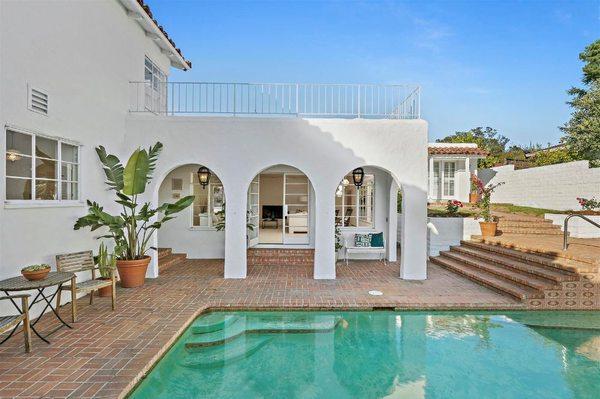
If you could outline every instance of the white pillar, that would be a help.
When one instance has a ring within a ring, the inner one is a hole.
[[[152,247],[156,248],[156,250],[149,250],[147,254],[151,256],[151,260],[146,273],[146,278],[156,278],[159,276],[158,259],[158,251],[159,245],[158,236],[160,233],[160,229],[155,232],[150,241]],[[158,208],[158,190],[157,188],[154,197],[150,197],[151,199],[151,208]],[[155,222],[157,219],[156,215],[151,218],[151,223]],[[149,187],[149,190],[154,188],[153,187]]]
[[[247,271],[247,253],[246,230],[246,210],[247,192],[241,188],[234,188],[226,192],[226,212],[225,235],[225,250],[224,273],[224,278],[245,278]]]
[[[428,160],[429,165],[428,172],[428,191],[427,198],[430,199],[434,200],[436,199],[431,197],[434,191],[433,188],[436,183],[433,178],[434,168],[434,161],[433,157],[430,156]],[[439,192],[438,195],[439,197]]]
[[[413,280],[421,280],[426,279],[427,275],[427,194],[424,190],[408,185],[403,185],[403,211],[402,213],[403,225],[401,241],[401,258],[400,277],[404,279]]]
[[[397,201],[398,185],[393,178],[390,185],[389,206],[388,222],[387,247],[387,257],[389,262],[395,262],[397,259],[397,225],[398,227],[397,218]]]
[[[335,202],[334,193],[329,190],[325,190],[315,187],[316,196],[315,207],[316,223],[315,234],[314,279],[336,279],[335,251]]]

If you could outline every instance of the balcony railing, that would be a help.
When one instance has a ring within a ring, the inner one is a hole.
[[[147,82],[130,82],[130,112],[149,112],[166,115],[221,115],[244,116],[281,116],[349,118],[396,119],[420,119],[420,90],[419,86],[401,85],[336,84],[325,84],[285,83],[281,84],[237,83],[179,82],[151,83]]]

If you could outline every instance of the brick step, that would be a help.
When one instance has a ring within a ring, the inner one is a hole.
[[[560,228],[557,229],[553,228],[548,228],[534,227],[528,228],[506,227],[502,227],[498,226],[499,231],[504,234],[516,234],[527,235],[531,234],[536,235],[564,235]]]
[[[460,246],[453,246],[451,249],[455,251],[475,257],[484,261],[489,262],[540,277],[552,282],[557,283],[565,281],[574,281],[579,280],[578,276],[571,272],[554,268],[533,262],[524,262],[510,256],[506,256],[478,248],[465,245]]]
[[[515,283],[525,288],[532,288],[536,290],[542,291],[545,289],[559,289],[562,287],[555,285],[557,283],[529,273],[508,268],[504,266],[484,261],[476,257],[453,250],[441,252],[439,255],[450,258],[463,264],[475,268],[504,279],[511,283]]]
[[[312,266],[314,263],[314,250],[310,249],[264,249],[252,248],[247,250],[247,261],[248,265],[262,266],[269,265],[301,265]]]
[[[560,228],[559,226],[552,224],[551,220],[542,219],[538,221],[525,221],[506,219],[500,219],[498,223],[498,227],[505,227],[528,228],[535,228],[539,227],[544,228]]]
[[[587,259],[580,259],[574,256],[564,257],[565,254],[554,252],[550,253],[512,244],[504,244],[493,241],[489,241],[484,238],[478,238],[474,236],[470,241],[461,241],[461,245],[477,248],[495,253],[512,257],[524,262],[533,262],[537,264],[574,273],[593,273],[598,271],[598,268]]]
[[[167,269],[177,265],[181,263],[187,259],[187,255],[186,254],[178,253],[172,253],[168,255],[163,257],[162,260],[159,256],[159,272]]]
[[[163,258],[172,254],[172,248],[158,248],[158,258],[159,260]]]
[[[442,256],[431,258],[432,262],[442,267],[454,272],[494,290],[500,293],[522,301],[527,299],[543,297],[543,293],[531,288],[526,288],[516,283],[510,282],[502,278],[479,269],[468,266],[459,261]]]

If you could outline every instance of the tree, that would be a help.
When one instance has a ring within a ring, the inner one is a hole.
[[[498,133],[496,129],[489,127],[483,128],[479,126],[468,131],[458,131],[453,134],[442,139],[438,139],[437,142],[452,143],[473,143],[477,144],[479,148],[485,149],[490,154],[484,159],[479,160],[478,167],[483,168],[490,167],[506,159],[506,147],[509,141],[508,138]]]
[[[566,135],[562,139],[576,159],[588,159],[593,166],[600,166],[600,39],[585,48],[579,57],[584,63],[582,81],[587,88],[572,88],[567,92],[574,97],[568,103],[573,109],[570,120],[560,128]]]

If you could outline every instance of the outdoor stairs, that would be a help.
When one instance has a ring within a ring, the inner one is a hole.
[[[430,258],[431,262],[480,284],[534,307],[551,308],[579,308],[587,306],[593,307],[598,299],[593,297],[597,291],[598,265],[587,259],[575,259],[571,256],[563,258],[555,254],[551,255],[533,250],[519,250],[505,246],[497,242],[487,242],[483,239],[474,239],[469,241],[461,241],[461,245],[452,247],[447,251],[442,251],[439,256]]]
[[[288,265],[307,266],[313,266],[314,262],[314,249],[293,249],[252,248],[247,249],[247,262],[248,266]]]
[[[339,315],[322,319],[298,314],[289,314],[275,317],[246,315],[242,316],[218,313],[211,313],[198,319],[191,325],[190,333],[185,336],[185,355],[181,360],[183,366],[197,368],[206,368],[217,367],[237,361],[251,356],[272,340],[276,334],[298,334],[333,333],[343,320]]]
[[[502,235],[503,234],[539,235],[562,235],[563,233],[560,226],[553,224],[551,220],[532,217],[522,217],[515,216],[508,218],[504,217],[500,217],[498,223],[498,229]]]
[[[182,253],[173,253],[171,248],[158,248],[158,255],[159,273],[167,269],[180,264],[187,259],[187,255]]]

